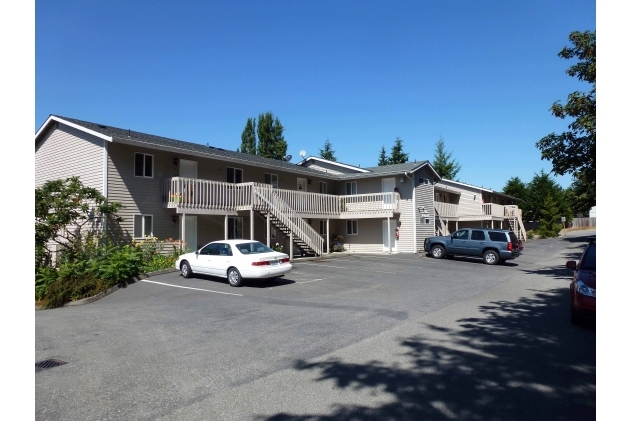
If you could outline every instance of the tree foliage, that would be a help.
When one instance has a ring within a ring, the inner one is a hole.
[[[385,148],[386,147],[382,146],[379,156],[378,161],[378,166],[382,166],[389,165],[389,159],[386,155]]]
[[[562,215],[562,205],[553,198],[552,193],[548,193],[543,199],[539,207],[540,215],[539,221],[540,223],[537,232],[540,238],[557,237],[563,226],[559,222]]]
[[[333,150],[330,142],[328,138],[326,139],[323,149],[319,149],[320,157],[322,158],[331,161],[336,162],[337,160],[334,154],[335,151]]]
[[[403,141],[398,137],[397,137],[393,146],[391,150],[391,155],[389,159],[389,164],[397,164],[406,163],[408,160],[408,154],[403,152],[403,147],[402,145]]]
[[[259,156],[280,160],[283,160],[286,155],[287,149],[287,144],[283,136],[283,132],[284,128],[277,117],[275,118],[271,112],[267,112],[259,115],[257,131],[258,139],[258,144],[257,151]]]
[[[554,116],[562,119],[569,118],[574,119],[568,126],[569,130],[560,134],[552,133],[538,141],[536,145],[542,152],[542,159],[550,160],[552,164],[552,170],[556,175],[572,174],[576,179],[581,178],[584,188],[593,188],[595,192],[585,195],[595,200],[590,206],[595,205],[596,157],[596,33],[589,31],[582,32],[574,31],[568,36],[572,46],[563,48],[558,56],[565,59],[579,59],[576,63],[568,68],[567,74],[591,85],[590,89],[586,92],[573,92],[568,95],[567,101],[564,105],[557,101],[553,104],[550,110]]]
[[[566,189],[566,193],[569,206],[573,209],[574,214],[581,213],[586,216],[589,214],[590,208],[596,204],[596,181],[587,181],[585,177],[580,173],[575,175],[575,176],[571,185]]]
[[[446,152],[444,140],[441,135],[436,144],[436,148],[432,165],[441,178],[444,178],[457,181],[456,177],[462,166],[454,159],[452,159],[452,152]]]
[[[47,182],[40,187],[35,189],[35,235],[36,269],[51,264],[51,250],[47,247],[50,241],[62,245],[71,255],[75,245],[80,244],[81,237],[88,225],[95,228],[98,224],[102,228],[104,222],[107,217],[119,223],[122,219],[115,214],[123,206],[117,202],[110,202],[96,189],[84,186],[78,177],[71,177],[64,180],[60,179]]]
[[[256,118],[248,118],[246,125],[241,136],[242,140],[240,152],[245,153],[256,155],[257,151],[256,138]]]
[[[503,193],[514,197],[519,199],[526,200],[527,194],[527,187],[525,183],[518,177],[513,177],[507,181],[503,189]]]
[[[558,207],[559,219],[562,215],[571,220],[573,213],[569,205],[565,192],[562,187],[557,184],[549,175],[542,170],[539,174],[536,173],[532,180],[527,186],[527,192],[524,205],[523,204],[524,216],[525,221],[541,221],[544,217],[545,210],[543,206],[546,199],[550,196],[551,200]]]

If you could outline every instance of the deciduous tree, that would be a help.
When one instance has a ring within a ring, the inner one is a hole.
[[[569,130],[560,134],[552,133],[538,141],[535,145],[542,151],[542,159],[551,160],[553,173],[559,175],[569,173],[581,179],[584,187],[594,191],[585,196],[594,199],[590,206],[595,205],[596,171],[596,33],[589,31],[582,32],[574,31],[569,36],[571,47],[564,47],[558,55],[565,59],[579,59],[576,63],[568,68],[567,74],[591,85],[590,89],[586,92],[573,92],[568,95],[567,101],[564,105],[557,101],[553,104],[550,110],[554,116],[562,119],[569,118],[574,119],[568,126]]]

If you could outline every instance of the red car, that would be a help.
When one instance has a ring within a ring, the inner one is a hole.
[[[566,261],[566,268],[574,270],[574,275],[570,287],[571,309],[571,323],[578,324],[585,319],[595,319],[596,315],[596,241],[592,239],[585,249],[578,263],[575,261]]]

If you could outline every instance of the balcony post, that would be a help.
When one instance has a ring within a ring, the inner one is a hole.
[[[271,227],[270,216],[269,211],[266,215],[266,221],[267,243],[267,247],[270,247],[270,243]]]
[[[228,214],[225,215],[224,228],[224,239],[227,240],[228,238]]]
[[[289,254],[290,260],[293,260],[293,231],[290,231],[290,242],[289,246],[290,252]]]
[[[327,217],[326,234],[326,239],[325,239],[327,247],[327,254],[330,253],[330,240],[329,242],[330,237],[330,233],[329,229],[330,227],[329,223],[330,219],[328,218]]]
[[[182,236],[180,244],[182,244],[185,240],[186,236],[185,233],[185,221],[186,215],[184,212],[182,215]]]
[[[387,218],[387,224],[388,242],[388,251],[390,255],[392,253],[391,240],[390,220],[390,219],[389,215]]]
[[[253,207],[251,207],[250,212],[250,234],[251,240],[254,240],[254,211]]]

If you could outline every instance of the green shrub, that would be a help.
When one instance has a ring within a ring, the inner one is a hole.
[[[42,300],[47,294],[49,285],[56,281],[58,277],[57,271],[54,267],[46,266],[48,267],[43,267],[36,273],[35,290],[35,297],[36,301]]]
[[[534,230],[532,230],[527,232],[527,239],[532,240],[530,239],[534,239],[535,235]]]

